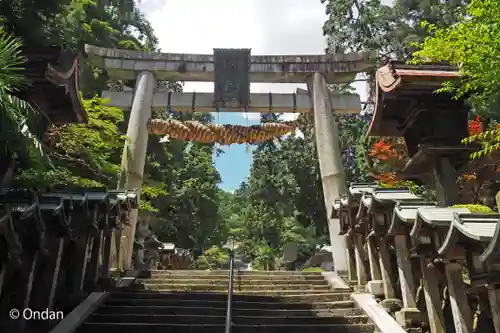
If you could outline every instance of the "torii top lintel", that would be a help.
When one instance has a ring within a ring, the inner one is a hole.
[[[198,54],[185,54],[150,52],[103,48],[91,45],[86,45],[85,50],[92,62],[96,65],[107,70],[110,79],[133,80],[139,71],[153,71],[158,80],[214,82],[214,55]],[[251,82],[274,83],[305,83],[308,75],[315,72],[323,73],[328,83],[344,83],[352,81],[357,73],[367,71],[375,66],[376,58],[376,52],[363,52],[334,55],[267,55],[251,56],[250,61],[249,78]]]

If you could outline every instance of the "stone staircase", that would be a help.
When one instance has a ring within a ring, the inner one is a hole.
[[[190,333],[194,332],[215,333],[223,333],[225,326],[228,280],[227,271],[153,271],[150,278],[139,280],[132,287],[122,291],[113,293],[96,311],[91,314],[79,329],[77,333]],[[235,272],[232,318],[233,325],[232,333],[276,333],[280,332],[295,333],[303,332],[312,333],[374,333],[374,327],[360,309],[356,308],[350,297],[350,289],[331,289],[320,273],[312,272],[267,271]]]

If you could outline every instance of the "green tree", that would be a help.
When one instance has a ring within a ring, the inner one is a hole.
[[[41,149],[40,144],[36,137],[38,112],[30,105],[16,96],[19,92],[27,83],[24,76],[23,69],[25,59],[21,51],[22,45],[20,41],[0,28],[0,160],[4,162],[0,167],[0,186],[2,185],[3,177],[9,168],[12,168],[16,160],[28,161],[32,158],[42,158]],[[7,168],[2,171],[2,167]]]
[[[21,40],[26,48],[31,48],[43,45],[60,44],[61,40],[61,31],[56,20],[56,16],[64,11],[64,7],[69,4],[72,0],[46,0],[42,1],[32,0],[2,0],[0,3],[0,21],[4,29]]]
[[[457,21],[457,14],[463,11],[469,1],[454,0],[450,1],[414,0],[396,1],[392,6],[383,4],[381,0],[321,0],[325,5],[328,18],[323,27],[323,32],[328,38],[328,51],[334,53],[369,51],[377,51],[382,59],[393,58],[406,59],[416,48],[411,44],[422,41],[428,32],[419,23],[424,20],[441,27],[446,27]]]
[[[40,163],[36,160],[16,178],[21,186],[34,186],[43,187],[52,184],[71,184],[85,186],[115,186],[119,172],[119,164],[120,158],[116,151],[123,146],[125,139],[118,130],[119,123],[123,121],[123,111],[117,108],[107,106],[106,102],[98,97],[88,100],[82,100],[89,119],[88,124],[74,124],[50,127],[43,137],[45,155],[49,158],[50,163]]]
[[[120,1],[113,1],[104,6],[105,1],[77,0],[72,0],[56,18],[57,24],[60,28],[63,43],[77,52],[82,60],[80,66],[81,85],[85,96],[89,97],[101,92],[105,87],[105,82],[109,79],[100,68],[95,68],[88,60],[85,53],[85,45],[90,44],[110,48],[153,51],[158,50],[158,40],[149,22],[132,1],[126,1],[119,7]],[[133,86],[134,82],[125,82]]]
[[[196,259],[195,265],[197,269],[219,269],[223,267],[227,266],[228,260],[228,254],[224,250],[219,247],[214,246],[204,251],[205,252]]]
[[[462,79],[458,82],[447,82],[441,91],[454,94],[458,97],[469,97],[474,107],[476,113],[496,122],[500,121],[500,59],[500,15],[497,10],[500,2],[495,0],[473,0],[467,8],[466,16],[452,26],[441,28],[433,24],[425,25],[432,34],[419,44],[420,50],[414,54],[413,61],[421,63],[427,61],[444,61],[457,66],[462,74]],[[494,127],[487,131],[475,134],[464,140],[464,143],[480,143],[482,148],[471,156],[475,158],[490,154],[500,148],[500,130]]]
[[[158,136],[150,136],[151,145],[149,150],[147,172],[165,185],[166,194],[157,198],[153,203],[159,208],[154,227],[160,239],[172,242],[180,247],[193,249],[196,254],[213,245],[221,245],[220,237],[216,232],[219,219],[219,190],[217,186],[220,182],[220,176],[213,163],[214,145],[184,142],[175,140],[158,145]],[[155,115],[159,117],[171,117],[181,120],[193,119],[203,122],[210,122],[213,118],[208,114],[185,114],[172,112]]]

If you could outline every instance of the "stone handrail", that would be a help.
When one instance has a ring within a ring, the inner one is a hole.
[[[78,328],[94,310],[95,310],[112,294],[106,290],[105,292],[93,292],[70,313],[64,317],[64,319],[55,327],[49,333],[74,333]],[[122,288],[130,286],[134,281],[138,274],[138,271],[133,271],[133,276],[123,277],[118,280],[116,284],[117,287]]]
[[[407,333],[382,306],[378,304],[372,295],[367,293],[354,293],[351,297],[356,303],[367,315],[377,328],[379,332],[386,333]]]

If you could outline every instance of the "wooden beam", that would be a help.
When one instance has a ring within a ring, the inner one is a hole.
[[[300,94],[289,94],[258,93],[250,95],[250,106],[246,109],[236,104],[230,104],[225,107],[218,110],[220,112],[244,112],[267,113],[307,113],[312,112],[312,106],[308,95]],[[182,112],[218,112],[213,104],[214,97],[213,93],[179,92],[155,92],[153,100],[152,107],[157,109],[162,108],[170,108],[175,111]],[[360,112],[361,104],[359,95],[343,94],[331,94],[332,112],[343,114],[357,114]],[[132,90],[120,92],[103,91],[102,96],[111,100],[110,105],[130,110],[134,93]]]

